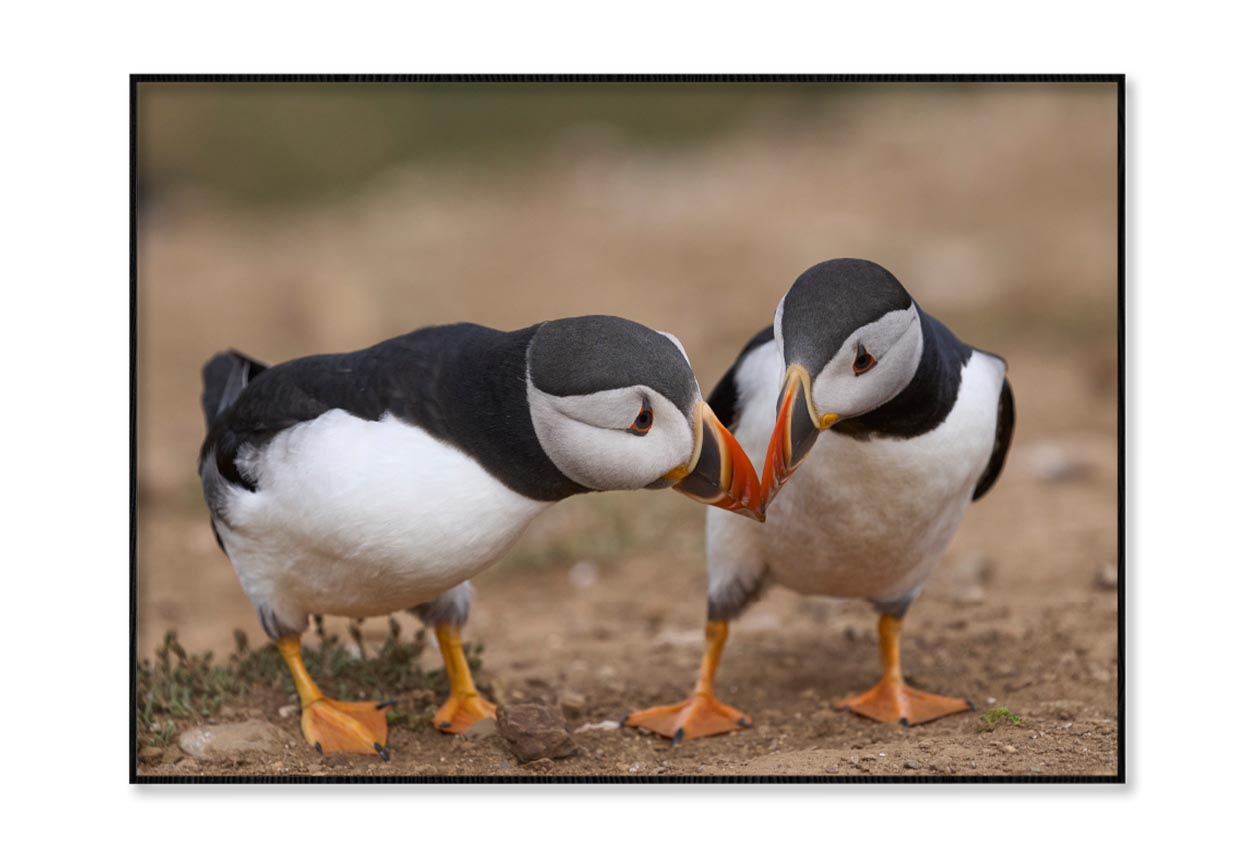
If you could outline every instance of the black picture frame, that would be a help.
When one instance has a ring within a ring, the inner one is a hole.
[[[130,482],[130,656],[129,781],[133,784],[384,784],[407,783],[458,784],[682,784],[698,783],[919,784],[1021,783],[1030,784],[1124,784],[1127,778],[1126,730],[1126,390],[1126,74],[831,74],[827,75],[717,74],[681,75],[649,74],[615,75],[559,74],[532,75],[416,74],[411,75],[343,74],[132,74],[129,80],[130,140],[130,360]],[[473,83],[477,84],[540,83],[855,83],[1111,83],[1117,85],[1117,411],[1118,415],[1117,534],[1118,606],[1117,773],[1108,775],[844,776],[623,776],[413,776],[295,775],[287,776],[228,775],[214,776],[184,775],[140,776],[136,752],[137,650],[137,285],[138,281],[137,218],[137,105],[139,86],[148,83],[314,83]]]

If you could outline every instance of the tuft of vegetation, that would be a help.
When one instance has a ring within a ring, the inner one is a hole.
[[[997,707],[989,710],[982,715],[981,722],[986,730],[991,731],[1004,725],[1015,726],[1023,726],[1023,721],[1021,717],[1005,707]]]
[[[234,630],[236,649],[224,663],[214,662],[212,653],[190,654],[180,645],[175,631],[168,631],[152,662],[146,658],[137,664],[136,718],[139,742],[136,747],[169,745],[185,725],[212,720],[234,701],[258,688],[295,694],[288,669],[273,643],[253,650],[243,630]],[[389,725],[411,728],[429,724],[436,708],[436,697],[447,693],[448,683],[444,669],[424,670],[418,661],[425,646],[425,630],[418,630],[411,641],[402,640],[400,623],[389,618],[389,635],[375,655],[368,655],[358,624],[350,626],[351,648],[334,635],[325,632],[320,618],[315,618],[315,642],[306,642],[302,649],[303,660],[312,677],[330,697],[355,700],[401,698],[400,704],[388,714]],[[472,673],[481,667],[482,644],[468,644],[464,647]]]

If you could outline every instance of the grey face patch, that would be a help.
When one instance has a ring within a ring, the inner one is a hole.
[[[817,264],[800,275],[785,297],[781,307],[781,330],[786,364],[799,364],[815,376],[838,353],[846,339],[858,329],[879,319],[890,312],[909,308],[914,302],[899,281],[887,270],[871,261],[856,259],[836,259]]]
[[[690,411],[700,395],[692,370],[680,349],[667,337],[642,325],[618,317],[594,315],[549,321],[541,325],[531,342],[528,358],[531,382],[540,390],[556,396],[584,395],[617,388],[645,385],[664,395],[682,412]]]

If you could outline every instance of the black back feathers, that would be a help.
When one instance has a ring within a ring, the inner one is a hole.
[[[355,352],[304,357],[276,365],[253,377],[228,409],[212,424],[201,451],[201,459],[213,454],[218,472],[229,482],[253,490],[258,487],[236,468],[235,461],[242,446],[262,446],[280,431],[338,408],[368,421],[390,414],[467,453],[510,489],[537,500],[554,500],[587,490],[561,473],[543,451],[534,432],[527,401],[526,352],[538,326],[507,333],[472,324],[457,324],[421,329]],[[206,369],[206,400],[210,394]]]

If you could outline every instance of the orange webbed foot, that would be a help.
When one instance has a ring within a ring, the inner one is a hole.
[[[386,748],[388,731],[385,711],[392,703],[358,702],[342,702],[323,697],[306,705],[302,711],[301,729],[305,739],[321,753],[377,754],[387,761],[390,757]]]
[[[907,686],[903,682],[882,680],[871,689],[862,694],[848,697],[835,703],[839,710],[848,710],[859,715],[882,722],[898,722],[904,725],[918,725],[956,713],[972,710],[974,706],[967,700],[923,692]]]
[[[659,706],[635,712],[623,719],[622,726],[642,728],[668,738],[676,745],[685,740],[725,733],[751,727],[752,723],[751,717],[736,708],[722,703],[709,694],[697,694],[682,702],[671,705]]]
[[[459,694],[453,693],[443,704],[433,717],[433,724],[441,732],[455,734],[462,733],[476,722],[489,717],[495,719],[496,715],[496,706],[475,693],[471,694]]]

